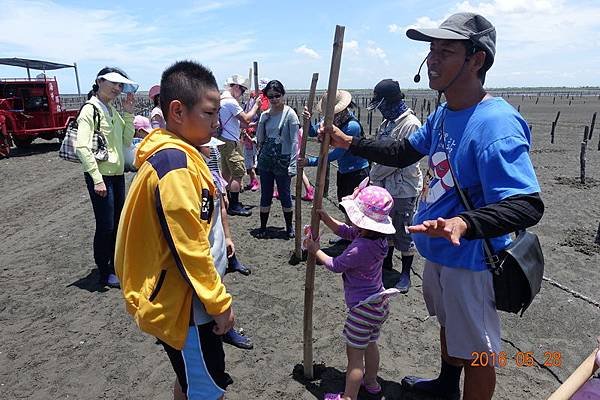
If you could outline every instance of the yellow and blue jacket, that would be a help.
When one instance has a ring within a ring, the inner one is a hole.
[[[209,315],[219,315],[231,306],[232,299],[226,290],[214,265],[208,236],[213,212],[221,212],[214,209],[215,188],[212,176],[200,153],[190,144],[164,129],[156,129],[146,136],[139,146],[134,164],[139,169],[129,190],[121,216],[117,236],[115,255],[115,269],[120,281],[128,310],[141,330],[155,336],[176,349],[183,348],[190,322],[193,296],[197,296]]]

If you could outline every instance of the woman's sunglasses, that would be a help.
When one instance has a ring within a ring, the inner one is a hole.
[[[282,95],[280,94],[275,94],[271,95],[267,95],[267,97],[269,100],[278,99],[282,97]]]

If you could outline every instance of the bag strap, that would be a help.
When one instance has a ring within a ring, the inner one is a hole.
[[[445,107],[442,116],[442,120],[440,129],[441,133],[442,146],[448,162],[448,166],[450,174],[453,180],[454,185],[459,195],[462,204],[467,211],[472,211],[474,208],[467,194],[462,189],[454,173],[449,155],[446,147],[444,126],[445,112]],[[483,240],[484,251],[486,255],[485,261],[492,273],[497,274],[502,273],[502,267],[498,255],[492,253],[492,248],[493,248],[489,239],[484,237]]]

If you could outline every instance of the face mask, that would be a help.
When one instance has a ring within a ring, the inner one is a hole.
[[[347,108],[334,115],[334,117],[333,124],[338,127],[339,127],[345,124],[350,117],[350,114]]]
[[[381,113],[385,120],[395,120],[408,109],[404,101],[395,102],[391,103],[385,100],[379,105],[378,109]]]

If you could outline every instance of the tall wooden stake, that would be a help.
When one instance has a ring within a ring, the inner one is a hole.
[[[342,52],[345,27],[336,25],[327,94],[326,112],[324,122],[325,134],[321,143],[316,184],[317,188],[313,202],[311,218],[311,226],[312,232],[315,237],[319,237],[319,231],[320,219],[317,210],[322,208],[322,203],[328,151],[329,151],[330,136],[329,132],[332,128],[333,122],[335,100],[336,96]],[[309,254],[307,260],[304,305],[304,374],[306,378],[312,379],[314,374],[313,368],[312,325],[315,268],[316,260],[314,254]]]
[[[303,166],[298,165],[296,179],[295,202],[295,255],[298,260],[302,260],[301,242],[302,238],[302,226],[301,203],[303,180]],[[299,158],[304,158],[306,153],[306,145],[311,123],[311,118],[304,118],[303,123],[303,133],[302,140],[300,144]],[[316,93],[316,89],[319,73],[313,73],[308,99],[308,103],[306,106],[311,116]]]

